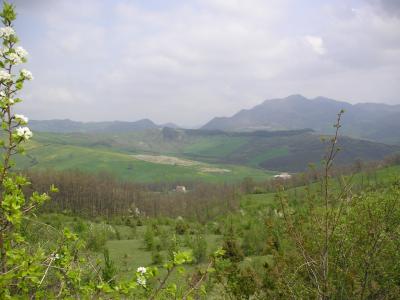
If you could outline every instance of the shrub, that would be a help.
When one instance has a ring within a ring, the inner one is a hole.
[[[176,222],[175,228],[175,232],[180,235],[182,235],[186,233],[189,228],[189,225],[182,219],[184,218],[178,218]]]
[[[196,235],[194,238],[192,249],[193,251],[193,255],[194,257],[196,262],[199,263],[204,262],[207,257],[207,242],[204,237],[203,235]]]
[[[143,239],[145,247],[145,249],[149,251],[153,250],[154,246],[154,231],[151,226],[146,226],[146,230]]]

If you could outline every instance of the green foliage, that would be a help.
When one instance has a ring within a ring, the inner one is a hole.
[[[116,237],[116,233],[115,229],[111,226],[107,224],[103,223],[91,223],[87,231],[83,236],[86,242],[86,245],[87,249],[97,252],[101,251],[105,245],[107,241],[115,237]]]
[[[155,249],[152,253],[152,264],[157,265],[161,265],[163,263],[164,259],[160,251],[160,250]]]
[[[176,222],[175,229],[176,234],[181,235],[185,234],[189,228],[189,226],[188,224],[183,218],[179,217]]]
[[[149,250],[153,250],[155,245],[154,232],[153,228],[150,226],[146,226],[146,230],[143,239],[146,250],[151,251]]]
[[[207,242],[204,236],[199,234],[196,234],[194,237],[192,244],[193,255],[195,260],[197,263],[201,263],[205,261],[207,257]]]
[[[110,258],[109,254],[109,250],[106,248],[104,248],[103,252],[104,262],[104,266],[102,270],[102,280],[106,282],[111,285],[115,285],[115,278],[117,271],[113,261]]]

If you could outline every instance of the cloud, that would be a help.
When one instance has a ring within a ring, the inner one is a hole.
[[[293,0],[269,1],[258,0],[238,1],[234,0],[148,1],[105,0],[69,1],[25,1],[15,0],[21,7],[21,20],[16,25],[24,46],[31,52],[29,66],[36,78],[24,91],[28,101],[22,109],[33,118],[70,118],[80,120],[134,120],[148,117],[160,123],[172,121],[186,125],[200,124],[217,115],[229,115],[240,109],[250,107],[268,98],[281,97],[300,92],[311,97],[321,95],[351,101],[378,101],[399,102],[398,94],[399,90],[395,83],[399,79],[400,57],[400,19],[381,12],[383,5],[366,1],[358,5],[344,0],[324,1],[319,4],[300,4]]]
[[[324,43],[322,38],[317,36],[305,36],[305,41],[310,45],[314,52],[315,52],[320,55],[326,54],[325,53],[326,51],[324,47]]]
[[[396,0],[369,0],[370,4],[371,3],[382,10],[384,12],[389,15],[393,16],[400,17],[400,1]]]

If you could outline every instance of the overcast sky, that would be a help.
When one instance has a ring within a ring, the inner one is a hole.
[[[172,122],[187,126],[200,125],[215,116],[228,116],[243,108],[249,108],[267,99],[300,93],[308,97],[324,96],[350,102],[382,102],[400,105],[400,0],[154,0],[14,0],[19,16],[15,27],[23,45],[30,53],[29,62],[26,67],[34,73],[35,80],[27,84],[24,94],[26,101],[19,110],[33,119],[67,118],[80,121],[122,120],[132,121],[148,117],[157,123]]]

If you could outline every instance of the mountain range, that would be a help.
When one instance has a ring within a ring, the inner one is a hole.
[[[296,130],[301,129],[313,129],[316,133],[331,134],[334,130],[333,125],[336,119],[336,115],[341,109],[345,110],[342,120],[341,133],[350,137],[396,145],[400,145],[400,105],[392,105],[377,103],[366,103],[352,104],[323,97],[309,99],[301,95],[292,95],[285,98],[268,100],[250,109],[244,109],[229,117],[215,117],[199,129],[202,130],[213,130],[231,132]],[[157,124],[148,119],[144,119],[132,122],[119,121],[101,122],[85,122],[67,120],[46,120],[42,121],[34,120],[30,122],[31,128],[36,131],[62,133],[80,132],[85,133],[116,133],[147,130],[147,129],[178,128],[180,127],[172,123],[162,124]]]
[[[135,131],[139,131],[149,129],[154,129],[167,127],[172,128],[178,128],[178,126],[172,123],[170,123],[159,125],[148,119],[144,119],[132,122],[122,121],[94,122],[84,122],[74,121],[67,119],[61,120],[56,119],[52,120],[33,120],[29,122],[30,126],[33,130],[42,132],[65,133],[80,132],[84,133],[97,132],[111,133],[115,133]]]
[[[334,129],[332,125],[335,123],[336,114],[343,109],[345,110],[342,120],[342,133],[348,136],[392,144],[400,144],[400,105],[392,105],[373,103],[366,103],[352,104],[323,97],[318,97],[313,99],[309,99],[301,95],[292,95],[285,98],[268,100],[250,109],[244,109],[230,117],[218,117],[211,120],[200,129],[207,130],[240,131],[269,130],[288,130],[304,128],[310,128],[319,133],[332,133]]]

